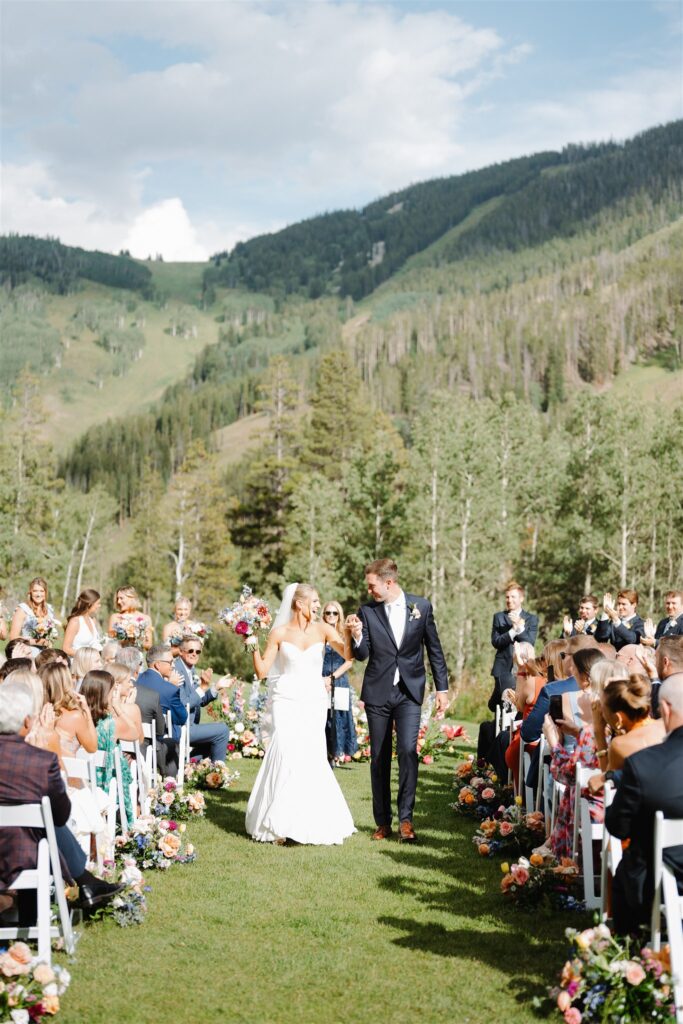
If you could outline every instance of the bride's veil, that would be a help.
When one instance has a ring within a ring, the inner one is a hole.
[[[260,725],[261,739],[262,744],[267,748],[272,732],[272,697],[275,684],[281,673],[280,656],[279,651],[267,676],[267,692],[266,703]],[[272,625],[271,630],[287,624],[290,620],[292,612],[291,606],[294,594],[299,584],[295,582],[287,585],[284,591],[281,603]]]

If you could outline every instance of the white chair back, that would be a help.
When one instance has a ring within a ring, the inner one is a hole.
[[[37,925],[25,928],[15,926],[0,927],[0,939],[37,939],[39,959],[51,965],[51,939],[62,936],[66,951],[71,954],[76,948],[65,893],[49,797],[44,796],[40,803],[11,806],[0,806],[0,828],[37,828],[45,831],[45,837],[38,840],[37,867],[32,870],[25,870],[12,880],[9,887],[16,890],[36,890],[37,906]],[[50,893],[53,884],[58,908],[58,925],[51,925]]]
[[[145,740],[149,740],[149,744],[147,749],[145,759],[151,786],[156,783],[158,769],[157,762],[157,752],[156,723],[153,719],[151,723],[143,723],[143,733]]]
[[[527,813],[531,813],[534,809],[534,792],[532,787],[527,786],[526,781],[527,776],[531,763],[531,753],[528,751],[520,733],[520,743],[519,752],[520,754],[519,767],[520,776],[519,781],[519,792],[523,797],[525,809]]]
[[[176,781],[179,788],[183,788],[185,779],[185,765],[190,761],[189,714],[189,705],[185,705],[188,715],[186,723],[180,728],[180,737],[178,741],[178,771]],[[166,714],[167,734],[172,737],[173,735],[173,726],[171,713],[169,710]]]
[[[667,928],[676,1011],[676,1021],[680,1024],[683,1020],[683,898],[679,895],[676,877],[670,867],[664,863],[663,856],[666,849],[683,845],[683,819],[666,819],[661,811],[657,811],[655,817],[654,850],[653,866],[654,870],[654,892],[651,922],[651,944],[653,949],[657,951],[661,948],[661,906],[663,901]]]
[[[601,859],[600,908],[602,922],[606,922],[610,918],[608,899],[610,887],[610,878],[614,876],[622,855],[621,841],[610,834],[604,826]],[[604,801],[605,813],[613,801],[615,792],[613,783],[606,781],[604,787]]]
[[[587,910],[600,908],[600,898],[596,893],[593,850],[594,841],[603,842],[604,824],[592,822],[590,812],[590,801],[581,795],[582,790],[593,775],[600,774],[599,770],[577,765],[575,779],[573,846],[573,857],[578,863],[580,855],[584,887],[584,898]]]

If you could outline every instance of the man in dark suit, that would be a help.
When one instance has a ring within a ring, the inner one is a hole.
[[[606,811],[605,821],[608,831],[617,838],[631,840],[615,873],[613,885],[613,911],[615,931],[620,934],[636,933],[639,927],[649,921],[653,891],[653,849],[655,812],[661,810],[666,818],[683,818],[683,671],[669,676],[660,688],[659,703],[667,735],[665,741],[637,752],[626,759],[612,805]],[[664,860],[678,878],[680,890],[683,882],[683,847],[675,847],[665,852]]]
[[[570,616],[564,616],[562,639],[577,635],[593,636],[597,628],[597,618],[598,600],[596,596],[590,594],[582,597],[579,603],[577,616],[577,620],[572,620]]]
[[[157,767],[162,776],[177,774],[177,746],[171,737],[166,736],[166,725],[161,705],[160,695],[157,691],[139,683],[139,674],[142,663],[142,655],[138,648],[132,647],[119,648],[115,661],[123,665],[130,671],[132,680],[135,686],[135,702],[140,709],[142,724],[155,725],[157,741]],[[144,755],[149,745],[149,740],[145,739],[141,745],[141,751]]]
[[[636,590],[626,589],[618,593],[616,602],[613,603],[611,594],[605,594],[603,600],[603,613],[594,636],[599,643],[611,643],[615,648],[617,652],[626,645],[640,643],[644,635],[644,623],[641,617],[637,615],[638,594]]]
[[[0,805],[13,805],[40,802],[44,795],[49,798],[58,846],[62,860],[63,874],[77,883],[80,890],[80,907],[92,911],[125,887],[102,882],[86,870],[86,856],[66,824],[70,816],[71,804],[61,776],[57,755],[26,743],[25,738],[33,722],[33,695],[26,685],[9,681],[0,685]],[[0,828],[0,891],[9,887],[19,872],[36,868],[38,843],[43,835],[42,829]],[[36,920],[35,893],[28,891],[19,894],[19,922],[23,927]]]
[[[180,739],[181,727],[187,722],[187,711],[180,697],[179,687],[182,680],[178,673],[173,669],[173,658],[169,644],[156,644],[149,649],[146,656],[148,668],[138,676],[136,685],[150,688],[158,693],[163,713],[171,712],[172,738],[175,743]]]
[[[505,593],[506,611],[494,613],[491,636],[491,643],[496,652],[491,672],[494,679],[494,688],[488,703],[489,710],[493,711],[502,704],[502,692],[508,688],[515,689],[515,680],[512,670],[513,664],[513,642],[527,642],[534,646],[538,630],[538,620],[537,616],[527,612],[522,607],[525,595],[523,587],[513,580],[507,587]]]
[[[174,667],[182,679],[180,686],[180,696],[182,703],[190,708],[190,745],[215,761],[225,761],[227,756],[227,746],[229,738],[228,726],[223,722],[200,724],[201,708],[215,700],[219,692],[211,686],[212,674],[211,668],[204,670],[200,675],[195,667],[202,651],[202,641],[196,637],[184,637],[179,646],[179,656],[175,659]]]
[[[657,646],[662,637],[683,636],[683,591],[669,591],[665,596],[665,603],[666,617],[660,620],[656,628],[654,638],[648,637],[641,638],[641,644],[649,646]]]
[[[391,835],[392,812],[390,787],[393,731],[395,725],[399,768],[398,806],[399,836],[402,841],[415,843],[416,837],[412,823],[418,772],[417,742],[426,682],[424,656],[426,651],[434,678],[437,712],[445,712],[448,705],[448,673],[430,602],[425,598],[403,592],[398,582],[398,568],[391,559],[379,559],[366,566],[365,574],[368,591],[374,600],[360,608],[357,616],[348,616],[347,623],[352,632],[354,658],[367,662],[360,699],[365,702],[371,745],[371,776],[374,818],[377,827],[372,839],[382,840]]]

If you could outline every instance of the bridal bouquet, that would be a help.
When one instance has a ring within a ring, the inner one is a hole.
[[[57,619],[48,614],[35,619],[29,624],[28,629],[29,636],[37,641],[51,643],[56,640],[59,634],[59,628],[61,624]]]
[[[237,759],[244,757],[262,758],[265,753],[261,740],[261,731],[260,724],[266,701],[266,694],[261,695],[247,707],[243,697],[244,681],[234,680],[237,684],[231,692],[221,691],[221,695],[207,707],[208,715],[215,721],[223,721],[228,725],[229,731],[228,754],[230,758]]]
[[[13,942],[6,951],[0,954],[0,1020],[5,1021],[24,1021],[38,1024],[52,1018],[60,1009],[59,997],[66,991],[71,980],[69,972],[64,968],[56,965],[50,966],[34,957],[31,948],[23,942]]]
[[[250,587],[244,585],[240,599],[231,606],[223,608],[218,614],[218,618],[222,622],[237,635],[241,637],[247,650],[254,650],[258,645],[258,632],[267,630],[272,622],[272,616],[266,602],[254,595]]]
[[[124,613],[119,616],[117,621],[109,632],[109,635],[124,645],[142,646],[148,626],[148,620],[144,615],[137,613]]]

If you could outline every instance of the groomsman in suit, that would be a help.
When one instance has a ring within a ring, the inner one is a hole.
[[[218,691],[211,686],[212,669],[206,669],[199,674],[196,665],[202,650],[201,640],[196,637],[185,637],[179,645],[179,656],[175,659],[174,667],[182,679],[180,686],[180,699],[190,710],[190,743],[192,748],[199,748],[201,752],[215,761],[226,761],[229,736],[228,726],[223,722],[200,724],[201,708],[210,703],[218,697]]]
[[[593,636],[597,628],[597,618],[598,600],[596,596],[590,594],[582,597],[579,604],[577,619],[573,621],[570,616],[565,616],[563,622],[563,631],[561,639],[577,635]]]
[[[603,600],[603,612],[595,633],[596,640],[600,643],[611,643],[615,648],[617,652],[623,647],[630,644],[640,644],[645,632],[643,619],[637,613],[638,591],[626,588],[618,593],[616,603],[612,599],[611,593],[605,594]]]
[[[657,646],[662,637],[679,636],[683,635],[683,592],[672,590],[665,595],[665,604],[666,616],[658,622],[654,635],[654,639],[651,635],[641,638],[641,644],[652,647]]]
[[[157,741],[157,767],[162,776],[175,775],[178,769],[176,753],[177,749],[172,737],[166,737],[166,722],[162,711],[159,693],[150,687],[140,684],[139,675],[143,657],[137,647],[124,647],[119,649],[115,659],[116,663],[124,665],[130,672],[135,688],[135,702],[140,709],[142,724],[155,725]],[[150,741],[145,739],[141,745],[141,752],[145,754]]]
[[[491,643],[496,652],[491,673],[494,679],[494,688],[488,703],[489,710],[493,711],[501,704],[503,691],[509,688],[515,689],[515,680],[512,672],[513,662],[513,642],[526,642],[534,645],[538,629],[538,617],[522,608],[525,595],[523,587],[513,580],[508,585],[505,592],[506,611],[494,613],[492,626]]]
[[[679,782],[683,775],[683,670],[669,676],[661,686],[659,700],[662,718],[667,734],[665,741],[634,753],[625,760],[620,782],[612,804],[606,811],[605,824],[610,833],[617,838],[630,840],[615,874],[613,882],[613,911],[615,931],[619,934],[635,934],[640,926],[648,923],[654,890],[653,871],[653,844],[655,812],[661,810],[666,818],[683,818],[683,790]],[[683,882],[683,847],[677,846],[666,851],[664,859],[676,876],[680,887]]]

